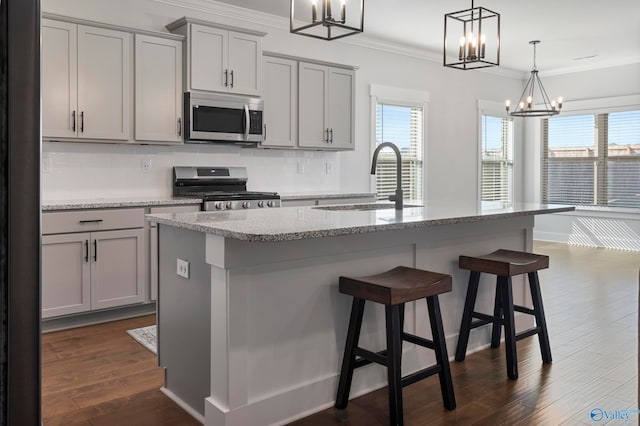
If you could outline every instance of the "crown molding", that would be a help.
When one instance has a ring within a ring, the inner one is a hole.
[[[610,68],[628,65],[640,64],[640,55],[629,56],[631,57],[613,59],[605,61],[599,61],[598,63],[578,65],[577,66],[560,68],[550,70],[544,72],[544,76],[555,76],[602,69]]]
[[[155,0],[155,2],[183,8],[198,12],[202,12],[219,16],[221,18],[228,18],[240,20],[280,29],[285,28],[289,29],[289,22],[287,18],[282,17],[250,9],[210,0]]]

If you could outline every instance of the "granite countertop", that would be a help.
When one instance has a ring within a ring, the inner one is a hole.
[[[146,220],[158,223],[241,240],[256,242],[275,242],[319,238],[333,236],[415,228],[440,225],[483,221],[503,218],[569,211],[575,210],[572,206],[537,204],[520,204],[504,209],[455,208],[450,206],[437,206],[415,207],[405,206],[404,210],[396,212],[392,204],[385,203],[389,208],[362,211],[354,210],[347,210],[348,206],[310,207],[289,207],[273,209],[260,209],[191,213],[146,215]]]
[[[279,193],[282,201],[296,200],[311,199],[332,199],[355,198],[375,198],[376,193],[365,192],[351,193],[338,193],[327,191],[325,192],[285,192]]]
[[[202,203],[202,199],[192,198],[164,197],[131,197],[129,198],[104,198],[92,199],[43,201],[42,206],[43,211],[69,210],[88,209],[134,207],[161,206],[166,205],[181,205],[198,204]]]

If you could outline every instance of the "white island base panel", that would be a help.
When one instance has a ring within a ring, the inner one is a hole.
[[[204,417],[207,426],[238,426],[284,424],[333,405],[343,353],[352,298],[338,292],[338,278],[342,275],[370,275],[401,265],[452,274],[454,291],[439,296],[449,356],[453,361],[467,287],[468,272],[457,268],[459,255],[482,255],[498,249],[531,251],[534,216],[518,216],[471,223],[462,223],[303,240],[272,242],[249,242],[160,224],[159,356],[161,365],[166,367],[166,388],[179,400]],[[367,302],[359,346],[377,351],[385,348],[384,307]],[[385,368],[376,364],[355,370],[351,398],[387,385]],[[431,337],[425,300],[406,304],[405,330],[421,336]],[[404,342],[402,366],[403,375],[436,363],[432,351]],[[490,314],[493,309],[496,277],[483,274],[475,310]],[[491,329],[488,325],[472,331],[467,351],[472,352],[489,346]],[[528,288],[522,275],[513,280],[514,303],[531,306]],[[176,275],[176,257],[190,261],[190,279],[182,278]],[[516,330],[520,331],[534,325],[532,316],[516,313]],[[442,399],[438,394],[424,396],[425,400]],[[436,376],[425,380],[439,380]]]

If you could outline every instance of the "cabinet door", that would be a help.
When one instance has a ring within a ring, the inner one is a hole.
[[[355,111],[354,104],[355,99],[354,92],[354,71],[345,69],[333,68],[329,68],[329,118],[330,140],[329,147],[337,149],[349,149],[354,147],[353,141],[354,137],[354,115]]]
[[[43,137],[59,137],[63,138],[76,137],[78,115],[77,100],[77,24],[42,19],[42,30],[41,68],[42,76],[42,129]]]
[[[127,140],[129,137],[130,69],[130,34],[124,32],[84,26],[78,26],[78,108],[80,112],[78,136],[82,138]]]
[[[191,89],[196,90],[219,91],[225,92],[228,91],[229,76],[228,73],[228,31],[210,27],[193,24],[191,25],[190,54]]]
[[[266,129],[265,141],[261,142],[263,146],[271,146],[294,147],[296,143],[297,105],[297,61],[265,56],[263,69],[264,75],[265,123]]]
[[[92,233],[91,250],[91,309],[99,309],[143,302],[145,298],[144,290],[145,266],[143,240],[144,233],[143,229],[135,229],[131,230],[124,230],[97,232]]]
[[[258,36],[229,31],[229,60],[228,64],[229,74],[229,92],[251,95],[261,95],[262,87],[262,38]]]
[[[298,127],[299,141],[299,146],[304,147],[313,147],[326,148],[328,145],[327,141],[328,135],[328,105],[327,98],[329,77],[328,79],[328,67],[320,65],[299,62],[299,123]]]
[[[181,142],[182,122],[182,42],[144,35],[136,34],[135,39],[135,139],[143,141],[174,142]]]
[[[89,249],[90,233],[74,233],[73,234],[47,235],[42,237],[42,317],[45,318],[82,312],[89,310],[91,301],[90,290],[90,266]]]

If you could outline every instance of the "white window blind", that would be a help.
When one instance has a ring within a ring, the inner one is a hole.
[[[606,202],[610,206],[640,207],[640,110],[609,113],[606,122],[607,149]]]
[[[481,193],[482,201],[495,203],[503,207],[513,205],[513,122],[511,118],[486,115],[483,114],[481,120],[482,169],[481,182]]]
[[[590,114],[549,118],[542,121],[543,153],[543,173],[542,198],[544,202],[580,205],[593,205],[631,207],[640,207],[640,110],[602,114]]]
[[[414,106],[377,103],[376,108],[376,145],[385,142],[392,142],[400,149],[402,156],[402,187],[405,199],[422,200],[423,196],[422,186],[423,178],[423,108]],[[378,199],[388,199],[389,195],[395,194],[396,184],[396,157],[392,150],[386,148],[379,153],[376,171],[376,190]]]

